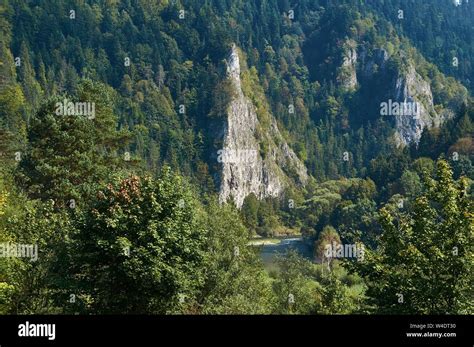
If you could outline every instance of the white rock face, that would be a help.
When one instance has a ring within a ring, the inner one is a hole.
[[[240,209],[245,198],[252,193],[259,199],[271,196],[278,197],[284,189],[292,180],[285,174],[285,170],[290,169],[297,177],[297,184],[305,184],[308,178],[306,168],[291,149],[283,138],[273,117],[271,119],[270,129],[266,129],[265,133],[260,135],[264,137],[265,141],[269,145],[264,159],[260,152],[261,140],[256,133],[260,125],[254,105],[243,93],[241,85],[240,72],[240,63],[237,49],[234,45],[227,63],[227,74],[235,89],[236,94],[227,111],[227,120],[224,131],[223,149],[219,151],[218,161],[222,163],[221,181],[219,199],[222,204],[232,198],[236,206]]]
[[[400,103],[417,103],[419,110],[417,116],[409,115],[395,115],[396,125],[396,133],[395,138],[398,145],[406,145],[413,142],[418,144],[424,128],[438,127],[445,118],[437,114],[434,108],[432,94],[430,84],[426,81],[418,74],[413,66],[409,66],[406,74],[400,74],[396,80],[394,88],[395,100]]]
[[[400,105],[417,106],[417,114],[400,114],[392,115],[395,119],[395,141],[398,146],[404,146],[413,143],[418,144],[420,140],[422,133],[425,128],[439,127],[445,120],[451,118],[453,114],[452,110],[446,109],[438,114],[435,110],[433,100],[433,96],[429,82],[425,80],[417,72],[413,65],[408,65],[405,71],[399,71],[397,75],[393,77],[393,83],[387,90],[387,94],[384,103],[396,103]],[[376,76],[386,78],[388,73],[386,67],[390,57],[388,53],[385,49],[381,48],[374,49],[369,56],[366,49],[362,48],[360,56],[360,73],[364,81],[370,80]],[[382,73],[376,75],[377,71]]]

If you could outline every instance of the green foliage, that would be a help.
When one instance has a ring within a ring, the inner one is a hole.
[[[417,196],[421,193],[422,189],[422,184],[420,178],[417,173],[407,170],[406,169],[400,178],[400,184],[402,188],[403,192],[404,195],[409,196],[413,196],[411,197]]]
[[[331,245],[331,248],[333,243],[340,244],[341,242],[339,235],[335,229],[331,226],[325,226],[323,229],[314,245],[314,254],[316,258],[321,260],[321,262],[328,261],[328,265],[329,267],[330,258],[326,257],[326,253],[325,252],[327,245]]]
[[[22,110],[24,106],[25,102],[25,98],[20,86],[16,84],[15,85],[11,85],[7,86],[0,91],[0,117],[3,129],[8,129],[17,133],[20,134],[24,131],[24,126],[22,116]]]
[[[254,194],[251,194],[245,198],[242,207],[241,211],[244,223],[247,228],[254,231],[256,230],[258,221],[258,214],[259,202]]]
[[[473,78],[471,34],[473,4],[457,7],[441,2],[299,0],[296,7],[289,1],[142,1],[134,2],[102,1],[78,2],[74,6],[78,15],[73,21],[65,13],[69,1],[59,0],[53,4],[2,0],[0,6],[0,242],[38,244],[39,260],[0,257],[0,313],[74,313],[343,314],[373,311],[388,313],[472,313],[472,199],[468,192],[474,181],[474,107],[460,81],[471,91]],[[305,187],[289,187],[280,199],[247,196],[241,211],[215,203],[219,169],[215,158],[230,101],[236,95],[224,69],[231,42],[239,47],[243,93],[253,102],[260,123],[256,131],[261,157],[273,156],[271,142],[280,147],[281,138],[271,138],[274,124],[313,176]],[[424,131],[419,143],[399,149],[393,143],[393,121],[380,117],[379,104],[399,73],[406,72],[410,64],[430,84],[437,114],[456,113],[441,126]],[[317,259],[327,241],[364,242],[369,249],[365,262],[315,264],[292,253],[278,261],[279,270],[268,276],[249,237],[256,235],[273,236],[302,233],[305,242],[315,245]],[[64,101],[95,103],[95,117],[58,115],[56,103]],[[349,49],[355,49],[358,57],[354,68],[342,65]],[[355,70],[358,87],[350,91],[340,86]],[[387,61],[377,61],[368,70],[366,64],[383,50],[387,52]],[[393,14],[403,7],[408,20],[393,22]],[[367,283],[368,302],[363,281],[344,267],[357,270]],[[186,8],[186,21],[177,17],[181,8]],[[445,161],[433,162],[441,157],[451,163],[454,179]],[[294,20],[283,14],[295,10]]]
[[[202,282],[202,275],[199,269],[205,257],[204,251],[205,235],[203,227],[199,225],[196,212],[198,206],[184,185],[182,180],[169,170],[165,170],[159,179],[131,177],[109,184],[98,192],[98,201],[78,219],[77,230],[71,237],[72,270],[77,281],[78,296],[83,298],[88,304],[86,309],[98,313],[169,313],[178,310],[180,295],[193,298],[196,289]]]
[[[199,304],[201,313],[212,314],[271,314],[274,304],[270,279],[263,269],[258,255],[253,247],[248,245],[250,235],[240,220],[239,214],[232,206],[228,205],[220,207],[215,203],[208,205],[205,225],[209,231],[207,250],[207,260],[204,267],[205,281],[200,294]]]
[[[8,201],[8,205],[0,225],[0,243],[15,247],[31,246],[32,250],[29,257],[0,257],[0,292],[2,313],[17,314],[35,314],[58,313],[62,312],[66,302],[58,303],[54,300],[58,289],[65,279],[57,275],[55,264],[60,263],[66,259],[61,257],[64,241],[71,229],[71,222],[66,214],[55,212],[52,205],[48,203],[26,201],[23,197],[11,194]]]
[[[279,264],[280,272],[274,284],[274,288],[277,298],[277,312],[285,314],[313,314],[317,312],[321,304],[321,287],[318,282],[314,281],[312,264],[308,261],[300,257],[296,253],[292,252],[279,259]]]
[[[348,283],[346,271],[338,266],[329,271],[325,270],[322,265],[316,265],[292,252],[279,259],[280,271],[276,276],[274,284],[274,289],[277,300],[276,312],[287,314],[342,314],[355,313],[362,309],[362,303],[364,299],[363,293],[365,289],[361,283],[360,279],[356,277],[352,278],[353,283]]]
[[[125,166],[125,160],[118,157],[117,149],[126,135],[115,130],[116,120],[112,110],[111,90],[101,84],[86,80],[79,86],[78,97],[74,99],[56,97],[49,100],[43,105],[32,119],[28,131],[29,146],[27,152],[22,156],[18,171],[18,180],[32,198],[52,199],[58,207],[66,206],[73,199],[79,203],[85,203],[81,200],[90,198],[91,185],[102,183],[110,173],[111,169],[117,170],[120,166]],[[58,114],[58,105],[63,104],[65,99],[69,102],[89,102],[95,104],[95,116]]]
[[[453,13],[452,6],[427,3],[403,5],[418,16],[391,25],[392,14],[399,8],[393,2],[385,4],[348,2],[342,5],[325,1],[300,1],[291,26],[281,14],[289,10],[287,2],[272,2],[261,8],[258,2],[239,1],[211,2],[204,5],[188,1],[181,3],[189,16],[185,21],[178,19],[179,6],[173,2],[122,4],[99,2],[77,4],[76,12],[84,14],[73,20],[64,15],[64,0],[56,6],[34,6],[29,3],[6,2],[2,7],[2,46],[0,76],[12,84],[17,77],[26,101],[24,108],[29,116],[36,111],[42,97],[68,93],[75,96],[81,77],[111,85],[117,92],[116,112],[120,127],[131,129],[146,127],[148,132],[135,131],[128,150],[143,159],[148,168],[156,171],[166,164],[199,182],[196,163],[203,162],[208,165],[211,175],[219,173],[212,156],[216,149],[216,129],[222,127],[228,103],[233,94],[222,63],[228,54],[231,41],[241,48],[243,92],[254,102],[261,125],[259,130],[262,156],[268,155],[269,145],[266,135],[272,114],[286,139],[317,179],[363,176],[370,167],[370,161],[380,155],[388,158],[394,150],[390,137],[392,124],[379,119],[378,104],[393,76],[377,71],[374,85],[360,79],[362,89],[354,95],[348,95],[337,87],[337,72],[342,63],[342,54],[348,46],[357,48],[360,59],[362,49],[369,58],[380,48],[386,49],[389,57],[388,65],[402,69],[407,61],[413,62],[425,79],[430,81],[437,108],[456,107],[466,98],[466,91],[453,79],[445,78],[438,70],[438,66],[445,74],[458,76],[467,84],[472,74],[471,51],[461,39],[468,29],[466,19],[458,9]],[[414,23],[420,24],[420,18],[437,13],[435,22],[427,21],[436,35],[414,27]],[[448,40],[440,23],[447,23],[456,40]],[[12,55],[21,56],[23,62],[16,75]],[[457,52],[460,63],[456,69],[451,64],[451,52]],[[353,161],[349,164],[340,159],[344,151],[350,151]],[[411,45],[432,58],[429,64]],[[428,44],[419,37],[433,34]],[[407,35],[412,39],[409,43],[402,35]],[[60,19],[51,22],[50,15]],[[440,45],[447,50],[433,49]]]
[[[213,94],[214,98],[213,102],[213,106],[208,116],[220,118],[225,118],[227,115],[228,108],[232,100],[236,95],[234,88],[231,81],[226,79],[217,84],[214,90]]]
[[[472,302],[473,238],[474,226],[472,201],[468,195],[465,178],[457,182],[452,179],[452,171],[446,161],[440,160],[437,164],[437,172],[436,179],[430,179],[425,183],[426,191],[415,200],[409,212],[393,215],[386,209],[381,209],[381,223],[384,230],[376,250],[366,252],[365,262],[354,264],[355,269],[367,280],[368,289],[367,294],[380,312],[387,313],[432,314],[468,314],[473,312]]]

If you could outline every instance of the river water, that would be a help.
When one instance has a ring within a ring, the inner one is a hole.
[[[264,264],[265,268],[269,269],[273,269],[276,267],[275,260],[278,255],[284,255],[287,251],[291,250],[295,250],[297,253],[306,258],[312,260],[313,256],[312,246],[306,242],[300,237],[289,237],[285,238],[280,238],[278,243],[266,243],[265,240],[258,241],[263,244],[260,245],[261,249],[260,255]]]

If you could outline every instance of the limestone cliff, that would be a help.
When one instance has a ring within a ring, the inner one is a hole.
[[[235,93],[227,110],[227,118],[224,127],[223,147],[218,153],[218,160],[221,164],[220,191],[220,201],[225,202],[232,198],[237,207],[241,207],[245,198],[252,193],[259,199],[271,196],[278,197],[289,184],[305,184],[308,178],[306,168],[289,146],[279,131],[276,120],[270,115],[270,124],[264,127],[258,118],[255,106],[242,90],[240,58],[237,47],[234,45],[227,61],[227,74],[232,83]]]
[[[414,67],[410,65],[405,73],[400,73],[396,79],[393,89],[394,100],[400,104],[406,104],[410,103],[416,105],[417,109],[417,114],[411,115],[395,115],[395,125],[396,129],[395,140],[398,145],[406,145],[413,142],[418,143],[424,128],[430,128],[440,126],[442,119],[436,112],[434,108],[432,91],[429,83],[422,78],[416,71]]]
[[[400,108],[405,107],[416,109],[416,113],[410,112],[397,112],[388,114],[392,118],[395,130],[395,143],[399,146],[404,146],[413,143],[418,144],[424,129],[441,126],[442,122],[454,115],[452,111],[446,108],[441,108],[443,111],[436,111],[434,104],[433,92],[429,81],[423,78],[417,71],[412,61],[405,60],[403,65],[392,64],[391,68],[387,67],[392,58],[384,48],[374,48],[369,55],[367,49],[363,48],[360,55],[360,59],[358,70],[363,79],[362,83],[372,83],[372,89],[380,88],[380,95],[375,89],[374,94],[381,103],[386,103],[391,105],[397,104]],[[377,78],[384,83],[372,82]],[[399,51],[398,55],[404,58],[404,53]],[[382,112],[380,116],[386,116]],[[397,66],[395,70],[392,66]]]

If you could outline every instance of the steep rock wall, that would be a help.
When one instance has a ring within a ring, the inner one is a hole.
[[[271,119],[270,125],[267,129],[263,129],[259,121],[255,107],[242,91],[240,60],[237,47],[234,45],[227,61],[227,74],[235,90],[235,94],[227,110],[227,119],[224,128],[223,148],[219,152],[218,160],[222,166],[219,200],[224,203],[231,198],[239,209],[242,205],[245,198],[252,193],[259,199],[270,197],[278,197],[289,184],[305,184],[308,179],[307,171],[304,165],[285,141],[278,128],[276,120],[270,115]],[[261,150],[264,141],[267,147],[264,157]],[[292,171],[292,175],[287,174]]]

